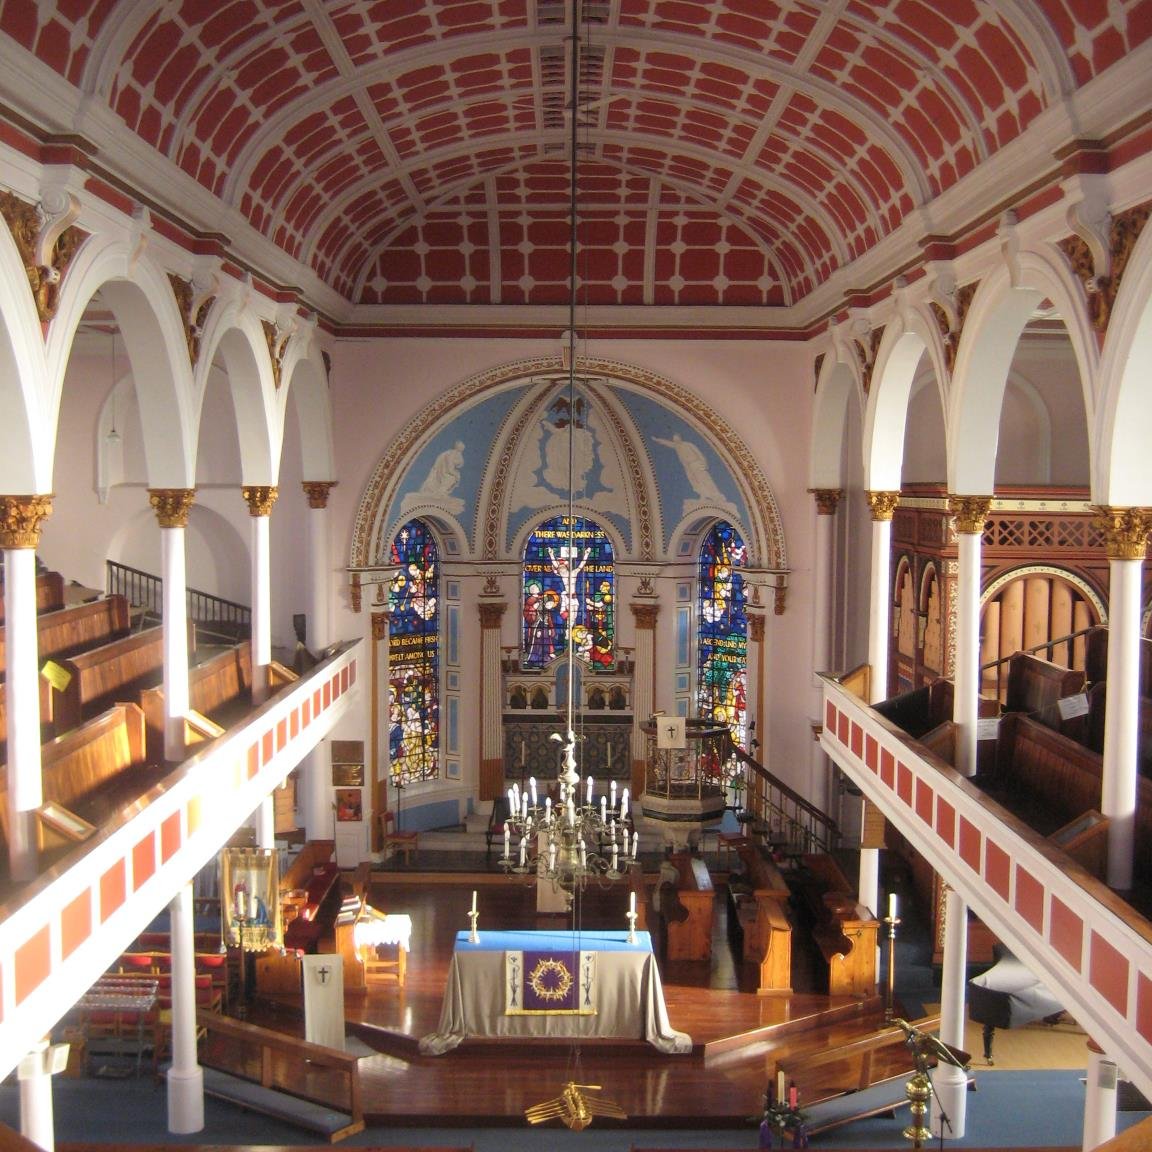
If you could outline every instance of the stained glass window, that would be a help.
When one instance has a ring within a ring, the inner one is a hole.
[[[713,527],[702,544],[699,561],[698,654],[697,705],[700,717],[728,724],[735,742],[746,747],[746,697],[747,620],[743,579],[739,570],[745,564],[745,546],[737,530],[730,523],[720,522]]]
[[[598,524],[583,517],[558,516],[540,524],[526,542],[523,570],[522,631],[521,662],[525,669],[540,669],[566,654],[570,627],[574,653],[597,669],[614,667],[614,615],[615,581],[612,544]]]
[[[403,526],[392,543],[391,562],[397,569],[389,589],[389,751],[392,780],[403,784],[436,779],[439,773],[439,634],[438,551],[432,534],[421,520],[412,520]]]

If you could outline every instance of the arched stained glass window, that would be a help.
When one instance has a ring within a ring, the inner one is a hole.
[[[701,545],[699,565],[697,709],[700,717],[728,724],[736,743],[746,746],[746,685],[747,621],[743,578],[739,570],[745,564],[745,546],[737,530],[728,522],[719,522],[711,529]]]
[[[610,668],[614,666],[614,617],[615,579],[612,544],[598,524],[586,518],[559,516],[540,524],[526,542],[523,570],[521,665],[527,669],[541,669],[566,652],[570,627],[574,653],[595,667]]]
[[[390,768],[393,781],[405,784],[435,779],[439,776],[439,634],[438,551],[432,534],[421,520],[412,520],[403,526],[392,543],[391,562],[397,570],[389,589],[389,738]]]

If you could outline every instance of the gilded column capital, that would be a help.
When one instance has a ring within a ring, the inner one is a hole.
[[[0,495],[0,549],[36,549],[39,544],[42,521],[52,514],[53,494],[33,494],[29,495]]]
[[[482,602],[478,605],[480,621],[482,629],[499,629],[507,606],[506,602],[489,602]]]
[[[747,618],[749,629],[749,637],[753,643],[763,643],[765,635],[765,617],[760,614],[749,614]]]
[[[956,531],[960,534],[975,535],[982,535],[992,502],[992,497],[983,495],[966,495],[948,494],[948,506],[950,515],[954,518]]]
[[[244,499],[247,504],[252,517],[270,516],[273,507],[278,497],[278,488],[274,486],[243,486],[241,490]]]
[[[629,605],[632,612],[636,628],[648,630],[654,630],[656,626],[656,621],[659,610],[659,605],[650,603],[640,604],[634,602]]]
[[[1109,560],[1143,560],[1147,554],[1148,536],[1152,528],[1152,509],[1136,507],[1092,506],[1095,521],[1105,534],[1107,555]]]
[[[372,639],[375,641],[380,641],[388,638],[391,613],[388,611],[370,612]]]
[[[306,480],[301,483],[308,500],[309,508],[319,510],[327,507],[330,491],[339,483],[335,481],[322,481],[318,480],[310,481]]]
[[[817,514],[821,516],[834,516],[838,510],[838,505],[843,496],[843,489],[815,488],[807,490],[815,499],[817,510]]]
[[[900,491],[869,491],[865,493],[871,512],[872,521],[890,521],[893,517],[894,513],[899,501]]]
[[[148,489],[150,506],[155,510],[160,528],[186,528],[197,489],[174,488]]]

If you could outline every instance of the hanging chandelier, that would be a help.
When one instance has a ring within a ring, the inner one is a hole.
[[[508,791],[509,815],[504,824],[504,848],[500,863],[508,874],[534,875],[570,895],[594,880],[607,885],[623,876],[638,857],[639,844],[630,813],[627,787],[617,796],[617,783],[612,779],[609,795],[594,796],[594,779],[589,775],[582,788],[576,759],[577,731],[574,702],[575,663],[574,628],[568,627],[566,640],[567,690],[565,731],[551,734],[551,740],[561,745],[555,793],[540,796],[535,778],[529,779],[527,791],[514,784]],[[575,412],[577,372],[576,325],[579,280],[577,259],[579,126],[581,105],[581,0],[572,0],[567,110],[569,118],[569,294],[565,357],[568,411]],[[564,583],[564,602],[574,606],[581,563],[575,542],[574,471],[575,420],[568,421],[567,543],[558,550],[557,569]]]

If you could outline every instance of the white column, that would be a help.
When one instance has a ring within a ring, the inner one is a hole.
[[[632,793],[637,797],[643,790],[643,777],[639,780],[640,786],[636,788],[636,764],[647,766],[647,739],[640,729],[640,725],[648,721],[655,707],[655,647],[656,625],[659,607],[654,597],[646,600],[634,600],[630,605],[635,625],[635,647],[633,680],[634,688],[633,714],[634,720],[631,755],[633,768]]]
[[[275,828],[274,797],[271,793],[263,798],[252,814],[251,819],[254,830],[254,836],[256,843],[259,848],[272,850],[275,846]]]
[[[54,1119],[51,1075],[63,1068],[68,1050],[66,1045],[51,1046],[45,1039],[19,1061],[17,1072],[19,1088],[21,1135],[47,1152],[53,1152],[55,1146]]]
[[[954,889],[945,888],[945,924],[939,1037],[946,1045],[963,1051],[965,1039],[965,995],[967,972],[967,904]],[[961,1069],[941,1062],[931,1074],[935,1091],[931,1107],[931,1129],[934,1135],[948,1140],[962,1138],[966,1132],[967,1073]]]
[[[868,659],[870,670],[870,703],[876,703],[886,698],[888,690],[891,602],[891,522],[900,494],[890,491],[868,491],[866,495],[870,506],[872,519],[871,556],[871,578],[869,612]]]
[[[955,520],[958,548],[958,569],[955,612],[956,626],[956,657],[955,661],[953,719],[957,727],[956,769],[966,776],[974,776],[977,770],[980,642],[981,541],[991,502],[991,497],[949,495],[949,508]]]
[[[1107,686],[1101,813],[1109,819],[1107,881],[1110,887],[1123,891],[1132,887],[1135,820],[1138,776],[1137,746],[1139,707],[1139,655],[1143,566],[1152,511],[1138,508],[1097,508],[1097,516],[1106,533],[1109,562],[1109,600]]]
[[[268,665],[271,660],[271,589],[270,566],[270,513],[278,495],[277,488],[270,486],[244,486],[241,491],[249,509],[251,521],[251,640],[254,699],[259,700],[268,688]]]
[[[1088,1044],[1089,1054],[1086,1079],[1086,1096],[1082,1140],[1082,1152],[1089,1152],[1113,1138],[1116,1134],[1118,1068],[1091,1039]]]
[[[832,671],[833,601],[833,583],[832,578],[835,541],[835,517],[843,491],[836,489],[811,490],[817,509],[813,550],[813,597],[812,692],[811,717],[814,733],[818,733],[823,721],[823,686],[816,673]],[[827,813],[831,808],[829,760],[816,735],[811,744],[809,797],[816,806]]]
[[[184,726],[189,704],[188,651],[188,625],[186,587],[185,530],[195,494],[195,489],[149,489],[149,497],[161,530],[163,597],[165,724],[164,751],[166,760],[175,761],[183,759],[185,749]]]
[[[319,654],[332,643],[331,615],[332,585],[330,546],[330,514],[328,510],[328,496],[336,481],[303,481],[303,487],[308,499],[309,511],[307,521],[308,549],[308,603],[306,644],[311,653]],[[325,738],[304,759],[298,776],[299,790],[297,805],[301,821],[309,838],[323,838],[331,835],[330,782],[330,745]]]
[[[502,678],[501,623],[508,604],[502,599],[481,599],[478,606],[481,635],[481,682],[479,686],[480,753],[479,798],[483,801],[493,800],[505,792],[505,777],[502,716],[503,712]]]
[[[878,915],[879,905],[879,850],[874,848],[861,848],[859,852],[858,902],[872,911],[873,915]]]
[[[7,713],[7,779],[10,813],[8,841],[9,868],[12,879],[21,882],[33,879],[38,869],[33,811],[43,803],[41,780],[38,641],[35,551],[39,543],[41,523],[51,512],[51,496],[42,495],[0,495],[0,545],[4,554],[4,587]]]
[[[204,1125],[203,1069],[198,1065],[196,1012],[193,897],[191,885],[186,885],[176,893],[169,905],[171,932],[171,1064],[167,1073],[168,1103],[168,1130],[173,1133],[191,1133],[201,1131]]]

